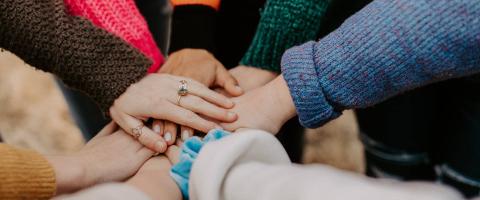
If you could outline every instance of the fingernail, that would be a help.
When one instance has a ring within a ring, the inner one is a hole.
[[[169,132],[168,132],[164,135],[164,139],[168,142],[172,140],[172,134]]]
[[[237,85],[236,87],[235,85],[235,89],[239,91],[243,91],[243,89],[241,87]]]
[[[158,152],[162,152],[164,151],[165,143],[161,141],[159,141],[155,143],[155,150]]]
[[[189,132],[186,130],[185,129],[182,133],[182,136],[181,137],[183,141],[186,141],[189,137]]]
[[[160,125],[159,124],[155,124],[153,127],[153,131],[158,134],[160,133]]]
[[[224,130],[223,127],[219,126],[215,126],[215,129]]]
[[[236,117],[236,113],[232,112],[228,112],[227,114],[227,118],[231,119]]]

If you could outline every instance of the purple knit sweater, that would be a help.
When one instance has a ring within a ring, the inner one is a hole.
[[[368,107],[407,90],[443,80],[477,73],[480,69],[480,0],[376,0],[351,17],[339,28],[318,42],[311,42],[289,49],[282,57],[282,70],[291,92],[300,120],[305,127],[317,127],[340,115],[343,109]]]

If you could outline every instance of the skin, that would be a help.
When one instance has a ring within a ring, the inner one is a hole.
[[[236,112],[239,119],[231,123],[221,123],[222,127],[227,130],[232,131],[243,128],[253,128],[260,129],[276,134],[284,123],[296,115],[295,106],[289,91],[288,86],[282,75],[264,86],[254,89],[239,97],[234,98],[235,103],[235,107],[231,109],[232,112]]]
[[[57,188],[56,194],[68,193],[100,183],[112,181],[121,181],[135,174],[140,167],[155,153],[146,148],[136,140],[131,137],[120,130],[116,131],[116,124],[110,123],[91,140],[79,151],[73,154],[65,155],[45,156],[55,171]]]
[[[166,156],[158,156],[148,160],[139,170],[135,175],[125,183],[137,188],[152,199],[160,199],[177,200],[181,200],[182,196],[180,190],[174,181],[169,174],[172,164]]]
[[[181,125],[187,126],[203,132],[207,132],[220,126],[216,123],[205,119],[202,115],[220,122],[234,122],[237,118],[236,114],[229,111],[234,105],[233,101],[226,97],[212,90],[200,83],[191,79],[167,74],[150,74],[137,83],[131,85],[114,103],[110,110],[110,114],[113,120],[123,129],[131,135],[135,134],[134,128],[138,127],[141,131],[138,141],[150,149],[160,153],[164,152],[167,148],[167,144],[161,134],[156,133],[150,128],[143,125],[145,120],[149,118],[171,121]],[[178,93],[178,89],[181,80],[186,80],[188,85],[189,94],[181,98],[180,104],[177,104]]]
[[[167,73],[190,78],[199,82],[210,88],[215,88],[218,92],[230,97],[237,97],[243,94],[244,91],[248,91],[262,86],[274,79],[279,74],[253,67],[245,66],[240,65],[228,71],[225,68],[214,56],[207,51],[202,49],[182,49],[182,50],[172,53],[165,64],[162,67],[159,73]],[[153,123],[153,130],[158,134],[163,136],[168,145],[173,145],[177,136],[178,127],[180,127],[180,137],[183,141],[192,136],[195,129],[187,126],[179,126],[171,121],[155,120]]]

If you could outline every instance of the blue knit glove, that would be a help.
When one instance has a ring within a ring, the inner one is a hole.
[[[196,158],[201,149],[205,144],[209,142],[218,140],[230,134],[229,132],[217,129],[213,129],[204,137],[203,141],[198,137],[193,137],[185,141],[181,150],[179,162],[172,167],[170,171],[171,177],[175,180],[181,191],[184,199],[187,200],[189,199],[189,185],[188,187],[191,169]]]

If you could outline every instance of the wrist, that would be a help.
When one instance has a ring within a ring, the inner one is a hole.
[[[296,115],[296,112],[295,105],[291,96],[290,93],[288,86],[285,80],[282,75],[276,78],[265,86],[266,89],[271,92],[272,97],[277,101],[278,108],[282,108],[280,109],[275,109],[277,113],[276,112],[276,116],[280,119],[277,119],[283,124]]]
[[[46,158],[53,168],[55,173],[56,183],[56,194],[60,194],[73,192],[86,187],[90,184],[88,182],[85,178],[86,172],[84,165],[74,156],[47,156]]]
[[[153,171],[149,172],[139,172],[125,183],[129,185],[136,188],[141,191],[148,196],[153,199],[172,199],[178,200],[182,199],[181,193],[178,187],[168,173],[159,173],[158,170]]]

